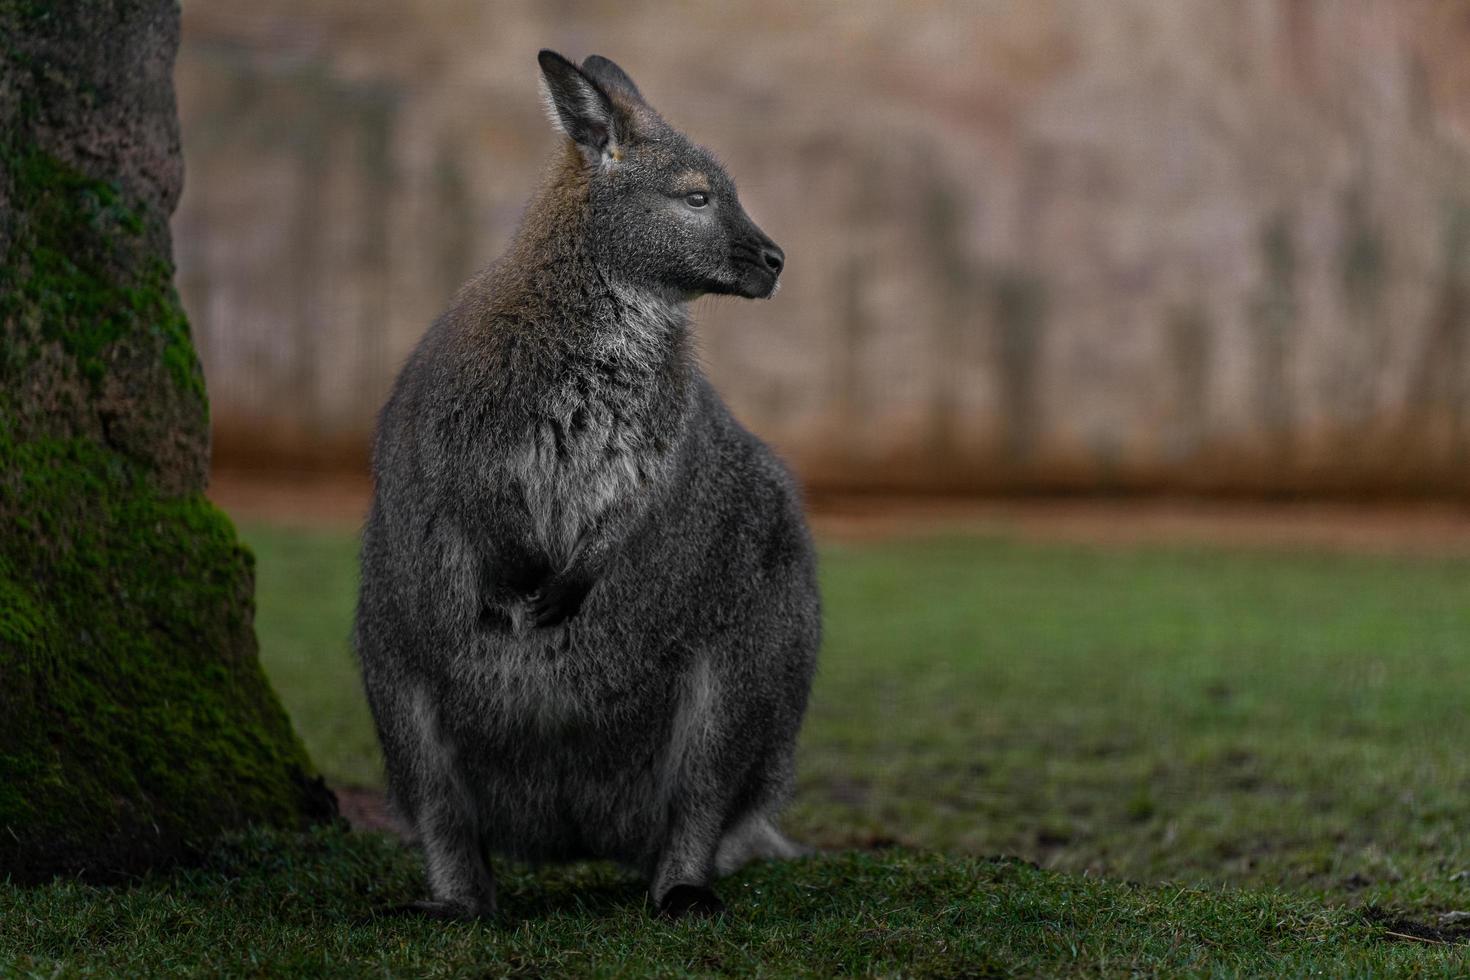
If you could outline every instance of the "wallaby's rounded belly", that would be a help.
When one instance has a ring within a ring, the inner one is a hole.
[[[462,694],[446,722],[465,765],[466,787],[479,808],[487,846],[503,854],[529,860],[613,859],[637,866],[649,857],[663,836],[669,777],[670,730],[688,654],[670,641],[672,630],[653,612],[628,604],[625,576],[637,574],[631,568],[598,584],[578,617],[551,630],[489,631],[479,637],[468,669],[456,669],[453,682]],[[645,573],[640,580],[647,586],[660,576]]]
[[[611,728],[565,727],[555,731],[521,730],[514,739],[482,731],[481,752],[466,760],[465,774],[480,817],[483,839],[490,850],[519,860],[546,861],[609,858],[637,868],[650,858],[664,836],[667,785],[661,783],[663,744],[629,724]]]

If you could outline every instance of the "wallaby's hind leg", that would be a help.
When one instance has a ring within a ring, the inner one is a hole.
[[[496,900],[494,879],[472,822],[457,800],[445,799],[421,807],[417,824],[432,901],[415,903],[415,908],[428,914],[454,918],[491,917],[495,912]]]
[[[650,894],[660,915],[673,918],[695,915],[713,916],[723,913],[724,905],[711,888],[715,870],[715,853],[720,841],[718,810],[695,805],[683,809],[673,822],[667,842],[656,863]]]
[[[748,815],[728,831],[720,842],[715,861],[717,873],[721,876],[730,875],[752,861],[765,860],[788,860],[812,854],[811,849],[789,839],[777,829],[768,815],[756,812]]]
[[[394,801],[422,849],[431,900],[412,903],[408,910],[438,917],[453,918],[493,917],[496,906],[495,882],[477,829],[476,811],[454,763],[454,748],[446,743],[439,728],[438,713],[426,691],[409,685],[395,686],[389,690],[378,689],[373,693],[400,703],[385,716],[393,720],[391,725],[380,725],[380,739],[385,750]],[[411,687],[406,697],[401,694],[402,686]]]
[[[719,915],[725,908],[710,886],[715,876],[715,859],[734,788],[727,777],[729,740],[719,717],[718,681],[707,660],[698,661],[683,679],[679,705],[673,723],[665,774],[670,820],[653,869],[650,894],[661,916]]]

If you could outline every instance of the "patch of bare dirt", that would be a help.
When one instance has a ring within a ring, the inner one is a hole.
[[[1470,506],[1444,502],[1315,502],[1147,497],[991,498],[930,497],[907,495],[847,495],[822,493],[810,500],[811,523],[819,538],[837,541],[878,540],[917,534],[970,533],[1008,535],[1027,539],[1112,546],[1177,543],[1396,555],[1470,556]],[[366,474],[287,473],[246,470],[216,470],[209,491],[211,499],[237,519],[290,525],[357,528],[367,514],[372,484]]]
[[[216,469],[212,474],[208,494],[211,500],[238,521],[264,522],[289,526],[359,528],[366,516],[372,493],[371,479],[365,474]]]
[[[1470,949],[1470,923],[1453,918],[1455,912],[1439,916],[1439,924],[1430,923],[1399,915],[1391,911],[1373,907],[1364,910],[1365,921],[1379,929],[1381,938],[1387,941],[1414,942],[1459,946]]]
[[[1010,535],[1028,539],[1113,546],[1180,543],[1394,555],[1470,555],[1470,507],[1438,502],[1294,502],[1137,497],[1125,498],[956,498],[824,496],[812,501],[812,525],[818,536],[833,540],[871,540],[909,535],[956,532]]]

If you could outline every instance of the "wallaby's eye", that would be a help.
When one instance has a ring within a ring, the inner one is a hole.
[[[700,209],[706,207],[709,201],[709,195],[704,192],[694,192],[685,196],[685,201],[691,208]]]

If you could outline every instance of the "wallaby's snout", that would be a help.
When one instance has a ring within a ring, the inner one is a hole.
[[[784,251],[747,218],[749,234],[733,241],[731,256],[731,263],[737,271],[736,287],[731,292],[746,298],[768,298],[776,292],[785,262]]]

